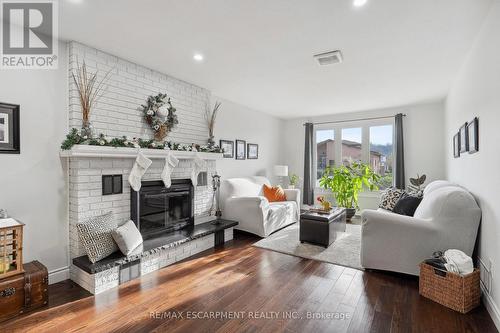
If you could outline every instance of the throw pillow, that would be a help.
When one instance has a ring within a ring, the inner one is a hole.
[[[94,263],[104,258],[117,251],[118,247],[113,239],[111,232],[118,227],[111,212],[107,213],[107,214],[90,218],[85,223],[79,223],[76,225],[79,238],[81,244],[85,250],[90,261]]]
[[[272,187],[265,184],[263,186],[263,192],[264,196],[268,199],[269,202],[276,202],[287,201],[287,198],[284,191],[281,186],[272,186]]]
[[[406,191],[406,193],[412,196],[423,198],[423,194],[424,190],[416,188],[410,187],[408,187]]]
[[[393,210],[393,212],[401,215],[412,216],[413,216],[417,208],[422,200],[422,197],[419,197],[404,193],[398,201],[395,206]]]
[[[382,192],[381,198],[379,206],[380,208],[392,211],[394,208],[396,204],[404,192],[403,190],[392,187],[391,187]]]
[[[138,246],[142,244],[143,240],[142,236],[138,229],[133,221],[130,220],[123,225],[112,231],[112,236],[122,253],[127,256],[131,254]]]

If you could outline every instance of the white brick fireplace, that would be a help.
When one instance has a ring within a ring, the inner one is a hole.
[[[85,250],[81,247],[75,224],[84,222],[90,217],[104,214],[112,210],[119,225],[131,219],[131,189],[127,179],[133,166],[138,149],[126,148],[76,146],[71,150],[61,152],[61,156],[68,159],[69,169],[69,232],[70,254],[71,259],[85,255]],[[214,246],[214,235],[208,235],[192,241],[156,251],[140,259],[139,276],[154,271]],[[95,274],[90,274],[71,263],[70,273],[71,279],[93,293],[98,293],[116,286],[120,283],[120,267],[115,267],[101,271]],[[221,154],[210,153],[180,152],[175,151],[170,152],[179,159],[179,163],[172,173],[172,179],[189,179],[194,162],[193,158],[196,154],[206,162],[206,169],[201,172],[206,172],[209,181],[216,172],[216,160],[221,158]],[[204,223],[211,219],[209,212],[212,203],[213,193],[211,182],[208,181],[206,185],[196,186],[194,190],[194,207],[195,225]],[[142,180],[159,180],[165,163],[166,151],[162,150],[142,149],[143,154],[151,158],[153,162]],[[123,178],[123,194],[102,195],[102,176],[120,174]],[[232,228],[225,230],[225,241],[232,240]]]
[[[150,94],[167,93],[177,111],[179,123],[168,136],[166,140],[186,145],[197,144],[203,145],[207,143],[208,133],[205,117],[205,110],[210,101],[210,91],[84,45],[70,41],[68,50],[69,54],[69,124],[71,128],[81,128],[82,116],[76,87],[72,79],[71,72],[76,71],[77,63],[85,62],[89,72],[98,72],[100,77],[110,70],[109,80],[104,94],[92,110],[90,118],[95,135],[103,134],[109,138],[126,136],[132,138],[152,139],[154,133],[144,121],[141,106]],[[85,255],[78,238],[76,224],[81,223],[90,217],[104,214],[112,210],[119,225],[131,219],[131,196],[128,178],[139,149],[87,146],[75,146],[70,150],[61,152],[61,156],[68,161],[69,207],[69,242],[71,263],[70,268],[71,279],[93,293],[98,293],[122,283],[124,273],[129,274],[126,268],[114,266],[101,271],[89,273],[74,265],[73,259]],[[222,158],[221,154],[175,151],[171,152],[180,160],[172,175],[172,179],[189,179],[194,163],[193,159],[196,154],[206,162],[207,184],[194,187],[194,209],[195,225],[201,224],[209,220],[208,212],[210,208],[213,194],[211,183],[212,176],[216,173],[216,160]],[[214,233],[188,241],[159,249],[138,259],[139,276],[158,269],[214,246]],[[143,148],[141,151],[153,161],[142,180],[160,180],[160,176],[165,164],[166,151]],[[102,195],[102,175],[122,175],[123,194]],[[232,228],[223,231],[225,241],[232,239]]]
[[[83,249],[80,245],[76,229],[76,224],[81,223],[92,216],[97,216],[112,211],[119,225],[130,219],[130,186],[127,180],[134,163],[134,158],[90,157],[71,157],[69,163],[69,181],[70,253],[71,259],[85,254]],[[194,204],[195,224],[203,222],[207,220],[213,194],[211,182],[204,186],[195,186]],[[123,194],[102,195],[102,175],[122,174],[123,178]],[[193,161],[189,159],[181,159],[172,174],[172,179],[190,179]],[[159,180],[165,163],[165,159],[152,159],[153,163],[144,176],[142,180]],[[216,171],[216,160],[207,160],[207,177],[209,180]]]

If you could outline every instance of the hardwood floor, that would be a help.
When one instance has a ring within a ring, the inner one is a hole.
[[[70,331],[93,332],[338,332],[497,332],[491,319],[483,306],[466,315],[462,315],[419,296],[417,278],[379,272],[365,272],[339,266],[299,258],[250,246],[257,239],[247,235],[241,235],[224,247],[208,251],[94,297],[69,280],[50,286],[50,308],[40,312],[29,314],[0,325],[0,332],[28,331],[33,332],[63,332]],[[191,318],[195,316],[212,316],[216,319]],[[219,318],[224,314],[235,318]]]

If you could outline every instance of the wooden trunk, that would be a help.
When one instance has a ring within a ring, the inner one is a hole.
[[[48,273],[46,267],[38,261],[34,261],[24,265],[24,272],[20,274],[8,277],[0,280],[0,322],[14,317],[20,314],[34,310],[42,307],[48,305]]]

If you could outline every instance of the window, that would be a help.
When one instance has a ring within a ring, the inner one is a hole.
[[[317,172],[317,179],[321,178],[327,166],[333,166],[335,163],[335,144],[334,140],[335,138],[334,134],[335,134],[334,130],[317,130],[316,132]]]
[[[374,171],[381,176],[381,180],[380,189],[384,189],[393,185],[393,165],[394,161],[393,154],[393,122],[389,120],[380,120],[361,121],[357,121],[346,123],[323,124],[316,128],[315,132],[316,146],[316,186],[319,186],[319,180],[322,176],[327,166],[331,166],[348,165],[353,162],[361,162],[369,164]]]
[[[380,190],[392,186],[393,181],[393,125],[383,125],[381,126],[374,126],[370,127],[370,165],[375,172],[381,176],[381,181]]]
[[[362,128],[342,128],[342,147],[341,145],[342,152],[342,163],[345,165],[349,165],[353,162],[358,162],[362,161]]]

